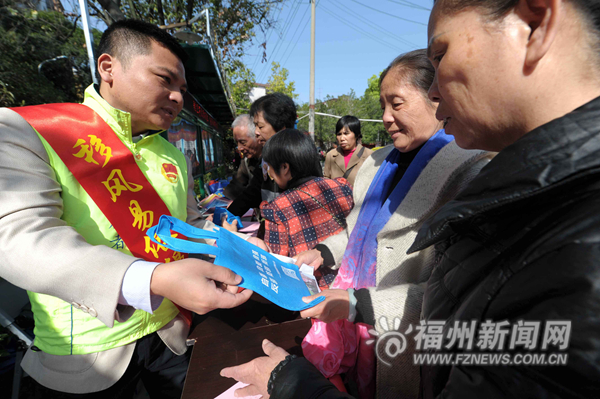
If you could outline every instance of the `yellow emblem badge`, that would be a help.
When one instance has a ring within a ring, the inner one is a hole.
[[[168,163],[163,163],[161,168],[161,172],[162,174],[169,182],[173,183],[177,183],[177,182],[179,178],[176,166],[172,164]]]

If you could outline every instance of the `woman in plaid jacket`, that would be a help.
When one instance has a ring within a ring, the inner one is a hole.
[[[323,240],[342,231],[346,226],[346,217],[354,206],[351,189],[346,180],[342,178],[332,179],[323,178],[317,150],[310,138],[297,130],[287,128],[271,138],[263,148],[263,159],[268,166],[268,174],[284,192],[278,197],[270,202],[263,201],[260,206],[261,213],[265,219],[265,235],[264,240],[270,252],[292,257],[299,253],[313,248]]]

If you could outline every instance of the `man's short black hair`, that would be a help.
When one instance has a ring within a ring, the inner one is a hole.
[[[174,54],[184,63],[188,58],[186,52],[175,38],[168,33],[157,26],[140,20],[129,19],[114,22],[104,32],[101,38],[97,51],[96,64],[99,56],[106,53],[116,58],[126,69],[133,56],[151,54],[152,40],[167,48]],[[99,83],[101,79],[97,70],[96,75]]]
[[[297,115],[295,103],[289,96],[281,93],[272,93],[261,97],[252,103],[250,111],[250,115],[254,118],[258,112],[262,112],[264,120],[272,126],[274,131],[278,132],[286,128],[293,129],[295,125]]]
[[[292,180],[293,181],[306,177],[321,177],[323,176],[318,153],[314,143],[310,137],[295,129],[285,129],[271,137],[266,143],[262,152],[263,160],[273,168],[274,172],[279,174],[284,163],[289,163]]]

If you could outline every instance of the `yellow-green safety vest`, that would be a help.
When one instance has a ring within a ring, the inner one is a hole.
[[[28,292],[34,314],[35,326],[34,332],[35,336],[34,345],[46,353],[57,355],[86,354],[102,351],[128,344],[163,327],[178,314],[178,310],[171,301],[165,298],[159,308],[151,314],[138,309],[126,322],[115,322],[111,329],[97,319],[61,299],[43,294]],[[99,94],[91,84],[86,90],[83,104],[93,109],[112,129],[126,147],[130,149],[142,171],[166,205],[173,216],[185,222],[187,214],[187,166],[184,155],[156,132],[134,143],[132,139],[130,114],[113,108]],[[61,219],[83,236],[89,244],[106,246],[130,255],[131,254],[108,220],[43,137],[38,134],[50,158],[50,163],[62,188],[63,214]],[[168,178],[163,174],[161,167],[164,162],[177,166],[178,179]],[[85,265],[81,265],[84,272]]]

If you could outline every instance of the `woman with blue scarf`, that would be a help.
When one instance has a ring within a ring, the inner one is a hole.
[[[347,219],[347,230],[322,242],[312,253],[308,251],[298,256],[299,261],[326,268],[339,266],[339,272],[330,289],[322,293],[329,299],[301,314],[318,319],[302,343],[304,356],[329,378],[337,374],[345,374],[355,381],[361,398],[416,397],[419,385],[419,368],[413,365],[410,348],[391,360],[380,356],[376,367],[375,345],[369,332],[373,327],[381,335],[400,324],[403,333],[409,324],[418,325],[424,287],[430,275],[433,263],[433,251],[423,251],[416,254],[406,255],[422,222],[457,194],[489,160],[489,155],[481,151],[467,151],[459,148],[453,141],[453,137],[445,134],[442,123],[435,118],[437,106],[428,99],[427,92],[433,80],[434,71],[423,49],[398,56],[380,76],[380,97],[384,125],[394,143],[376,151],[363,165],[356,178],[354,189],[355,207]],[[320,266],[314,257],[325,260]],[[394,366],[381,365],[381,360]]]
[[[437,105],[428,99],[427,92],[433,81],[434,70],[427,58],[425,50],[417,50],[397,57],[382,73],[380,79],[380,97],[384,125],[394,143],[374,152],[364,163],[355,180],[354,193],[355,207],[347,218],[347,229],[325,240],[314,249],[298,254],[297,264],[306,263],[315,267],[340,269],[332,287],[320,294],[328,298],[320,304],[303,312],[302,316],[318,319],[302,344],[305,357],[319,369],[324,376],[331,378],[338,374],[344,374],[355,382],[361,398],[376,398],[418,397],[419,367],[414,365],[412,357],[414,342],[411,335],[407,341],[408,347],[398,356],[390,357],[381,352],[376,360],[374,349],[385,345],[377,345],[368,331],[374,328],[380,336],[391,330],[400,330],[404,333],[409,325],[418,326],[424,288],[432,270],[434,255],[432,248],[409,255],[405,254],[413,242],[421,223],[460,192],[491,158],[489,152],[461,150],[444,131],[442,123],[436,119]],[[281,391],[276,397],[287,397]],[[306,362],[304,358],[293,362]]]

